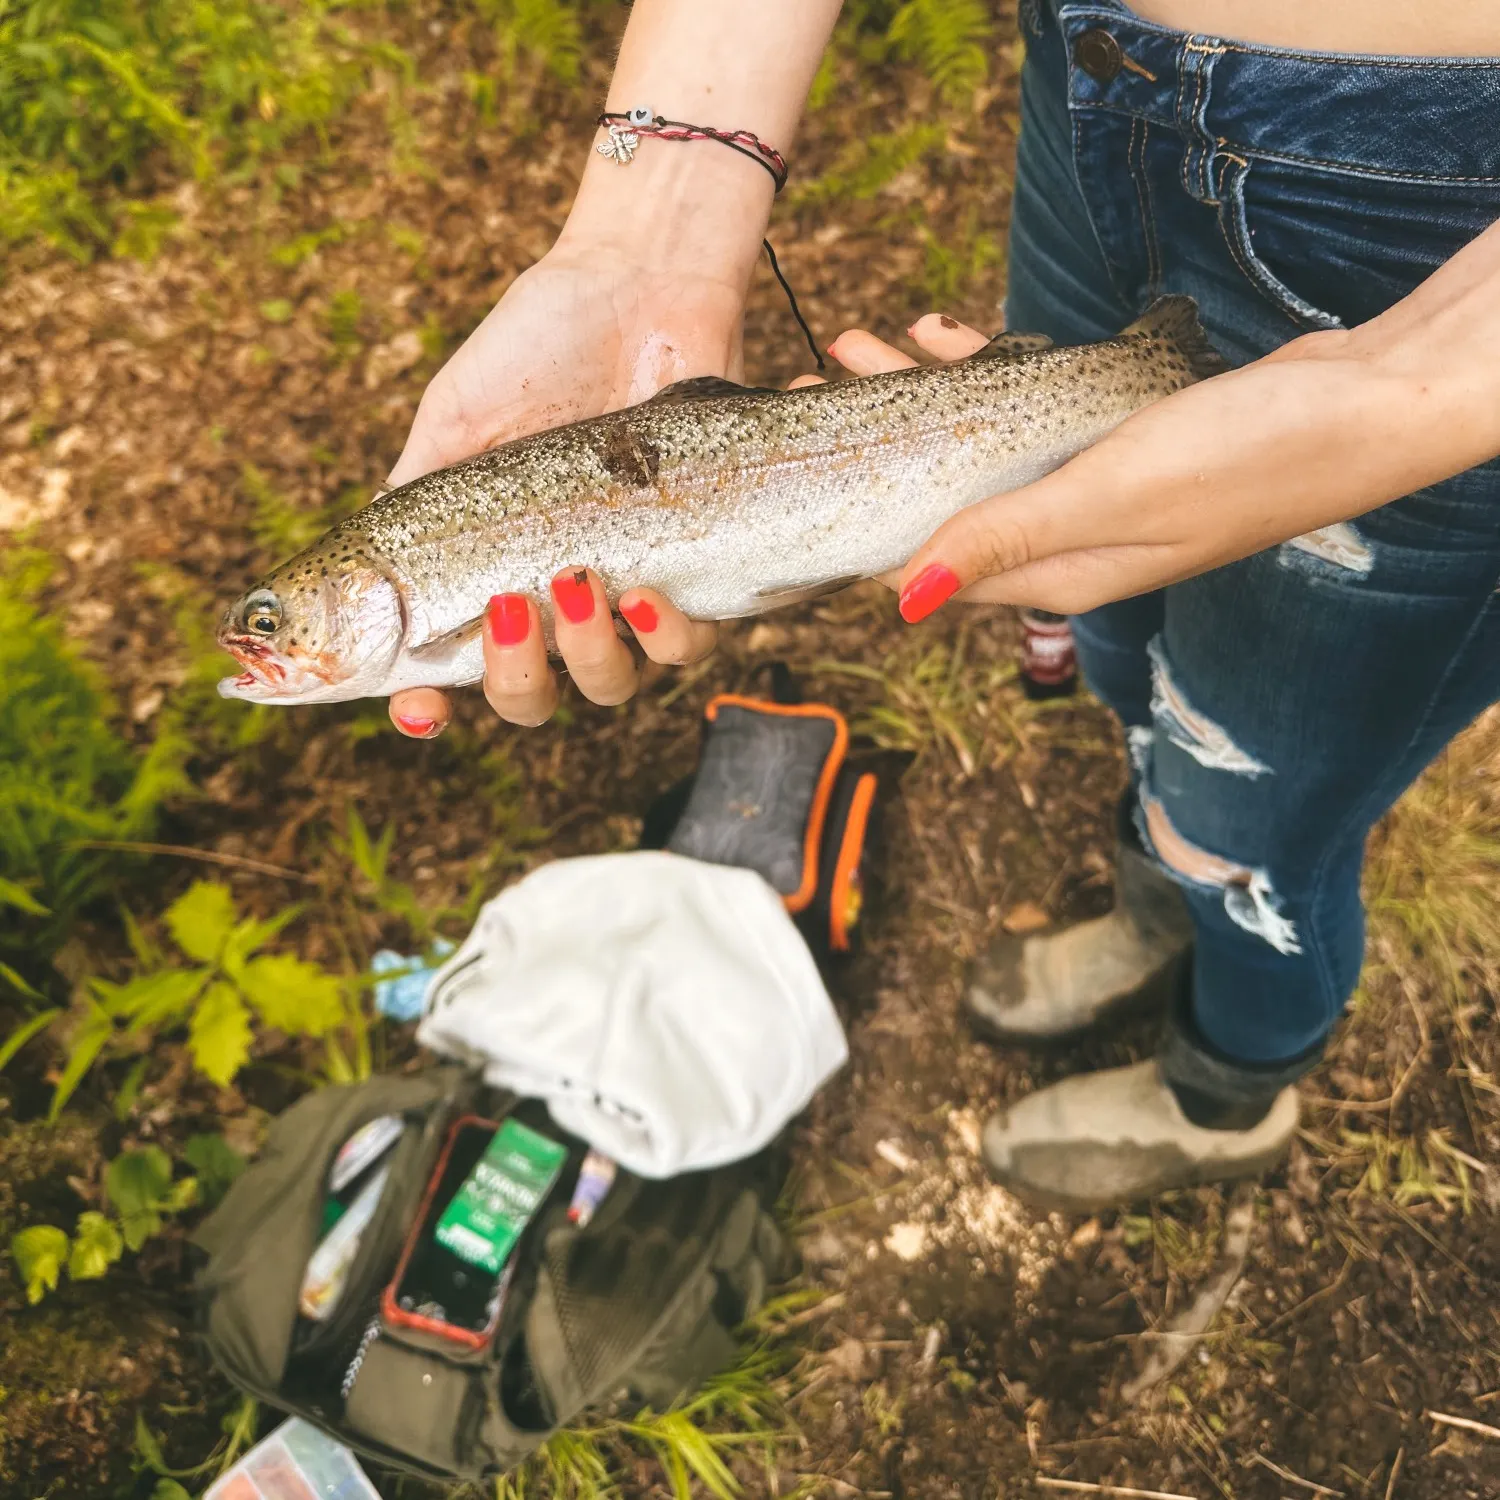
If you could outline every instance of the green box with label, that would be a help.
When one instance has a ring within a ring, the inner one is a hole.
[[[497,1276],[508,1261],[531,1218],[546,1199],[568,1156],[567,1148],[516,1121],[504,1120],[477,1164],[440,1217],[434,1232],[437,1243],[472,1265]]]

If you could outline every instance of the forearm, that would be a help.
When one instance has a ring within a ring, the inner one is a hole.
[[[905,618],[919,620],[962,587],[966,600],[1029,604],[1072,614],[1185,579],[1306,533],[1343,522],[1500,455],[1500,225],[1480,236],[1387,313],[1353,330],[1321,332],[1294,340],[1267,357],[1153,402],[1068,463],[1033,484],[970,507],[944,524],[911,558],[899,579]]]
[[[1168,539],[1181,524],[1191,494],[1201,495],[1204,528],[1255,529],[1259,546],[1356,515],[1500,455],[1500,225],[1484,233],[1387,313],[1353,330],[1312,334],[1293,341],[1267,358],[1183,392],[1136,415],[1108,441],[1086,452],[1053,478],[1071,494],[1092,482],[1125,492],[1116,522],[1145,542]],[[1124,521],[1135,503],[1140,506],[1138,524]],[[1177,497],[1177,507],[1161,503],[1168,492]]]
[[[1485,231],[1389,311],[1348,334],[1346,356],[1358,359],[1385,400],[1375,399],[1368,436],[1373,444],[1391,447],[1400,433],[1409,451],[1405,456],[1393,455],[1411,480],[1400,493],[1469,468],[1500,454],[1500,253],[1499,222]],[[1394,407],[1396,430],[1383,426],[1382,406]]]
[[[840,0],[760,0],[748,7],[721,0],[635,0],[605,107],[616,112],[642,105],[665,117],[726,129],[747,129],[785,154],[789,152],[811,83],[839,12]],[[713,141],[682,143],[645,138],[632,161],[624,167],[597,154],[591,134],[578,195],[558,247],[565,252],[598,253],[599,248],[656,267],[679,265],[742,287],[748,284],[775,194],[769,174],[753,161]]]

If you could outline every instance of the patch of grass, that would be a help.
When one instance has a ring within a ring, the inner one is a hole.
[[[252,530],[257,542],[280,560],[300,552],[318,538],[332,523],[322,508],[306,509],[292,504],[273,487],[263,472],[253,464],[244,463],[241,468],[241,484],[255,508]]]
[[[1400,966],[1431,966],[1456,1014],[1479,992],[1500,990],[1500,907],[1493,895],[1500,872],[1500,713],[1492,710],[1448,748],[1408,792],[1372,838],[1365,874],[1365,896],[1372,930],[1387,943],[1388,961]]]
[[[1337,1142],[1315,1139],[1314,1144],[1347,1177],[1354,1177],[1353,1195],[1392,1202],[1401,1207],[1427,1202],[1445,1211],[1457,1207],[1467,1216],[1473,1208],[1473,1176],[1487,1171],[1486,1165],[1454,1145],[1445,1130],[1430,1129],[1417,1136],[1397,1136],[1377,1127],[1366,1131],[1343,1130]]]
[[[1149,1244],[1167,1270],[1189,1281],[1197,1280],[1210,1270],[1220,1250],[1223,1236],[1223,1203],[1221,1194],[1210,1192],[1201,1194],[1167,1194],[1153,1203],[1149,1215],[1126,1215],[1122,1220],[1124,1244],[1132,1249]]]
[[[952,243],[945,245],[925,223],[918,230],[924,244],[923,284],[932,306],[939,307],[956,302],[972,284],[987,272],[1005,263],[1004,245],[980,228],[977,208],[966,217],[962,232]]]
[[[200,178],[248,169],[309,133],[320,133],[379,73],[408,71],[410,61],[390,42],[368,43],[341,24],[338,0],[299,0],[285,5],[263,0],[14,0],[0,12],[0,56],[4,61],[4,87],[0,89],[0,235],[14,241],[43,236],[82,260],[111,245],[149,244],[150,226],[131,214],[150,213],[149,197],[177,176]]]
[[[1037,714],[1037,706],[1009,699],[1001,690],[1018,676],[1015,663],[982,646],[976,650],[974,624],[965,620],[951,638],[933,640],[915,636],[905,640],[878,665],[820,660],[809,669],[814,673],[862,680],[880,687],[880,699],[852,714],[850,732],[884,748],[922,755],[941,745],[951,751],[965,776],[1002,762],[1020,739],[1022,721]]]
[[[577,82],[583,55],[583,30],[579,5],[565,0],[479,0],[478,10],[492,24],[505,78],[514,80],[523,62],[568,85]]]
[[[138,570],[148,589],[169,608],[183,677],[173,695],[179,720],[191,725],[198,749],[222,753],[243,750],[286,728],[285,716],[265,705],[221,698],[217,690],[218,681],[234,670],[231,658],[217,645],[216,630],[222,601],[216,601],[201,585],[174,567],[143,563]]]
[[[410,886],[391,877],[388,867],[397,827],[392,821],[373,839],[357,809],[350,804],[346,817],[347,838],[334,842],[337,853],[359,878],[356,884],[361,897],[382,914],[404,922],[415,943],[425,949],[431,946],[440,924],[449,920],[465,931],[473,925],[484,897],[488,869],[480,869],[473,877],[465,899],[459,906],[432,910],[422,907]]]
[[[345,224],[336,222],[320,229],[307,231],[298,235],[269,252],[272,263],[285,268],[294,269],[304,264],[326,246],[342,244],[364,227],[361,223]]]
[[[162,916],[172,945],[159,944],[127,914],[125,924],[135,960],[135,973],[121,983],[91,977],[71,1013],[58,1016],[58,1029],[67,1031],[67,1061],[55,1083],[48,1119],[55,1121],[77,1087],[98,1063],[119,1056],[149,1057],[156,1041],[182,1031],[195,1068],[221,1087],[227,1086],[250,1060],[257,1028],[323,1041],[328,1077],[341,1083],[369,1075],[371,1064],[368,1034],[356,984],[293,955],[261,951],[302,911],[295,905],[264,919],[238,916],[230,889],[218,881],[200,881],[191,886]],[[123,1090],[133,1098],[141,1085],[143,1073],[133,1070]]]
[[[365,312],[363,299],[357,291],[351,288],[344,288],[334,293],[330,300],[326,317],[326,329],[337,358],[343,360],[352,357],[361,348],[360,324]]]
[[[632,1417],[611,1416],[593,1425],[566,1429],[554,1436],[531,1460],[495,1482],[493,1500],[599,1500],[619,1494],[622,1479],[644,1457],[654,1460],[673,1500],[693,1500],[694,1494],[707,1493],[719,1500],[736,1500],[745,1490],[732,1465],[743,1457],[753,1458],[767,1479],[774,1475],[776,1454],[796,1437],[785,1403],[788,1392],[785,1357],[770,1340],[750,1344],[736,1365],[707,1381],[697,1394],[667,1412],[644,1411]],[[756,1320],[761,1327],[777,1306],[771,1303]]]
[[[860,200],[873,198],[902,172],[942,149],[947,139],[947,128],[939,123],[921,122],[909,125],[900,130],[863,137],[852,143],[828,172],[794,190],[790,195],[794,207],[805,207],[845,200]]]
[[[110,891],[121,870],[120,854],[80,846],[85,843],[149,838],[165,801],[189,790],[184,770],[188,746],[174,730],[165,727],[147,751],[133,750],[110,723],[115,709],[99,672],[67,641],[60,623],[42,613],[37,602],[51,565],[39,554],[22,554],[0,571],[0,990],[20,990],[39,1000],[36,986],[45,986],[48,961],[84,909]]]
[[[994,50],[994,16],[983,0],[847,0],[838,27],[816,75],[810,95],[810,107],[819,110],[835,98],[844,60],[872,67],[893,58],[916,65],[932,83],[942,103],[953,109],[970,103],[989,75],[989,56]]]
[[[1382,1039],[1391,1075],[1385,1083],[1393,1098],[1403,1093],[1421,1056],[1440,1046],[1453,1057],[1449,1070],[1470,1126],[1468,1146],[1484,1157],[1500,1091],[1494,1041],[1492,997],[1500,993],[1500,908],[1493,896],[1500,879],[1500,713],[1492,709],[1442,753],[1371,836],[1364,877],[1369,933],[1369,959],[1353,1004],[1353,1025],[1389,1034],[1398,997],[1409,1007],[1420,1033],[1420,1051],[1405,1065]],[[1466,1203],[1468,1189],[1450,1163],[1431,1156],[1432,1141],[1418,1138],[1369,1149],[1375,1183],[1436,1200],[1453,1200],[1452,1188]]]

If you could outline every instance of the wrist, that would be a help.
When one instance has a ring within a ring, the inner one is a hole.
[[[756,264],[774,196],[772,181],[762,167],[715,141],[670,141],[645,137],[629,164],[616,163],[591,150],[578,192],[556,247],[566,255],[606,256],[645,270],[724,283],[744,297]],[[600,131],[592,144],[605,139]]]

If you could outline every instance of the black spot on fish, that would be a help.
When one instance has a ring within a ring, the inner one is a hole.
[[[613,478],[626,485],[642,487],[653,482],[659,470],[661,456],[659,450],[643,435],[633,430],[630,424],[624,421],[605,425],[600,435],[600,458],[605,469]]]

